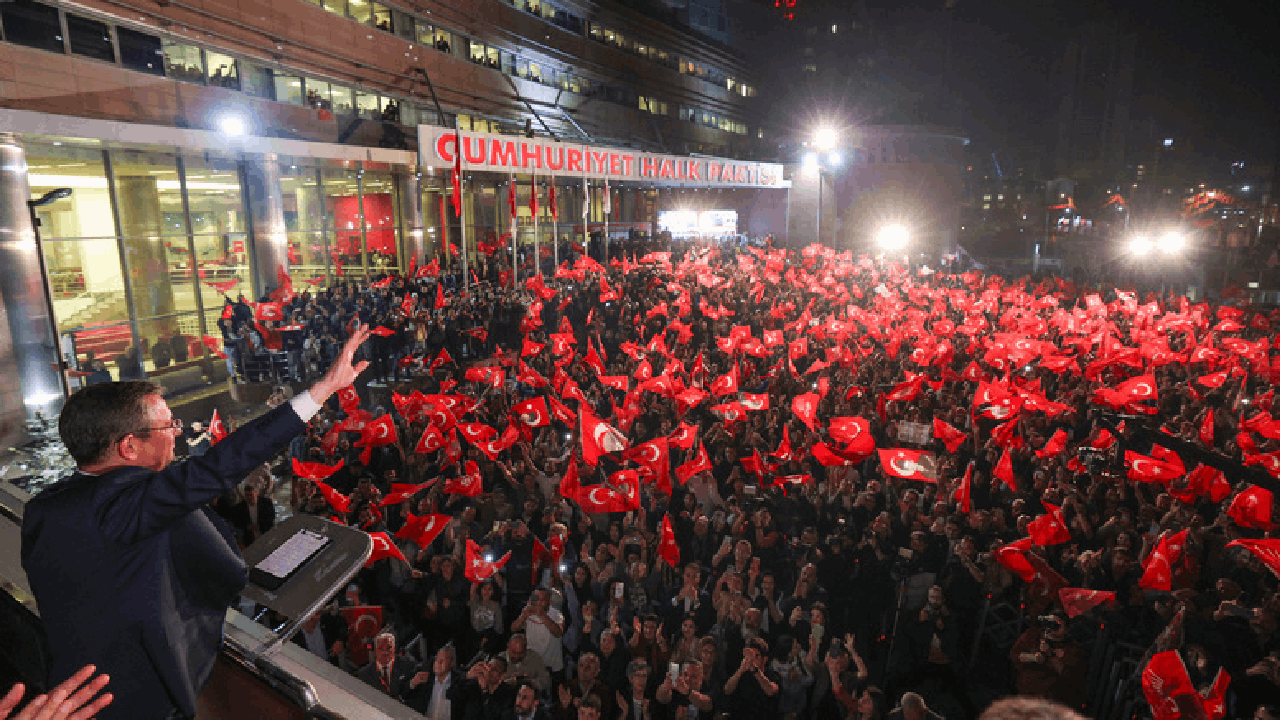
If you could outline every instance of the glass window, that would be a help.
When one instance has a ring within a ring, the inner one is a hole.
[[[438,50],[447,53],[451,52],[452,38],[452,33],[443,29],[435,28],[433,32],[433,46]]]
[[[275,74],[274,81],[275,99],[279,102],[302,105],[303,101],[302,79],[297,76]]]
[[[415,27],[416,41],[421,44],[427,46],[434,46],[434,30],[431,25],[421,21],[417,21]]]
[[[362,23],[369,24],[372,16],[372,4],[367,0],[348,0],[348,16]]]
[[[336,114],[345,115],[351,115],[354,111],[354,94],[351,88],[334,84],[330,86],[330,98],[333,110]]]
[[[363,176],[363,192],[362,199],[370,264],[372,272],[384,272],[390,268],[397,267],[399,257],[397,235],[398,198],[395,191],[393,176],[389,173],[366,172]]]
[[[313,167],[290,164],[288,158],[281,158],[281,180],[286,227],[288,231],[291,273],[296,284],[311,278],[325,275],[328,241],[328,223],[324,214],[325,205],[318,181],[318,170]]]
[[[416,31],[417,22],[414,17],[398,11],[393,14],[393,22],[396,35],[408,41],[413,41],[417,38]]]
[[[269,68],[261,66],[250,61],[240,60],[237,65],[242,74],[241,83],[242,91],[252,96],[267,99],[274,99],[274,71]]]
[[[117,27],[117,37],[122,65],[126,68],[150,74],[163,76],[165,72],[165,66],[163,58],[162,44],[160,38],[123,27]]]
[[[232,158],[221,157],[210,153],[184,158],[195,250],[195,262],[202,282],[201,289],[206,309],[220,311],[221,294],[208,283],[219,283],[239,279],[240,285],[226,292],[233,298],[241,292],[251,295],[246,250],[246,222],[240,181],[239,164]],[[211,320],[211,327],[216,327],[216,314]]]
[[[167,76],[174,79],[203,84],[205,76],[203,53],[200,48],[165,40],[162,44],[162,48]]]
[[[529,65],[528,61],[522,58],[517,58],[514,63],[514,74],[519,77],[526,78],[529,72]]]
[[[67,13],[66,18],[71,50],[73,54],[114,62],[115,56],[111,38],[109,26],[101,22]]]
[[[382,107],[381,100],[378,95],[362,93],[355,93],[357,113],[363,118],[376,120],[380,118]]]
[[[234,90],[239,90],[240,86],[236,60],[230,56],[206,50],[208,81],[209,85],[227,88]]]
[[[322,187],[327,221],[333,232],[329,250],[333,264],[353,268],[360,268],[362,248],[359,199],[357,174],[353,169],[325,169],[322,174]]]
[[[323,0],[323,6],[326,11],[340,15],[346,15],[346,0]]]
[[[388,7],[374,2],[372,6],[373,24],[379,29],[391,33],[395,32],[392,10]]]
[[[590,23],[590,28],[589,32],[591,38],[601,42],[605,41],[604,29],[598,23]]]
[[[0,17],[3,21],[5,40],[24,46],[55,52],[64,52],[63,37],[57,8],[28,0],[18,0],[0,5]]]
[[[407,102],[400,102],[400,106],[401,124],[412,127],[420,124],[422,115],[419,104]]]
[[[469,43],[469,58],[474,62],[480,64],[484,64],[487,56],[485,44],[472,40]]]
[[[537,63],[529,62],[527,70],[528,74],[527,78],[540,83],[543,82],[543,76],[541,68]]]

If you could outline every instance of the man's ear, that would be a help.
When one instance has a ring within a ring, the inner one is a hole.
[[[134,434],[130,433],[117,441],[113,448],[120,458],[127,460],[137,459],[139,452],[138,444],[139,440]]]

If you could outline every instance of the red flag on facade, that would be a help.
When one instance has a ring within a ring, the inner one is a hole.
[[[461,218],[462,214],[462,190],[461,159],[463,152],[463,138],[461,132],[455,126],[455,158],[451,176],[452,191],[451,198],[456,217]]]
[[[549,211],[553,221],[558,221],[558,207],[555,180],[554,176],[553,176],[549,185],[548,203],[549,207]]]
[[[668,563],[671,567],[676,568],[680,566],[680,553],[668,513],[663,518],[661,526],[658,549],[659,556]]]
[[[514,175],[511,175],[508,184],[508,202],[510,213],[513,223],[517,216],[516,180]]]

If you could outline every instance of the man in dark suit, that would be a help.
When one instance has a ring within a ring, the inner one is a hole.
[[[462,720],[469,715],[468,708],[470,697],[463,674],[456,667],[455,653],[452,646],[446,646],[437,652],[430,668],[424,663],[410,681],[410,691],[406,694],[405,701],[410,707],[426,716],[429,720]]]
[[[50,686],[61,682],[88,663],[108,674],[115,699],[98,717],[138,719],[194,717],[196,699],[210,677],[222,637],[223,615],[247,582],[247,570],[228,525],[205,507],[289,443],[335,390],[350,385],[368,363],[352,363],[355,350],[368,334],[355,332],[328,373],[310,389],[231,434],[202,457],[173,465],[175,435],[182,430],[153,382],[109,383],[87,387],[69,398],[60,417],[60,438],[79,467],[77,472],[40,493],[25,506],[22,559],[46,629],[52,653]]]
[[[518,685],[513,706],[503,715],[503,720],[551,720],[550,713],[538,703],[538,689],[530,682],[523,681]]]
[[[394,699],[403,700],[410,687],[410,681],[417,672],[417,665],[406,658],[397,657],[395,636],[387,631],[376,636],[374,640],[374,659],[357,672],[357,676],[366,683],[382,691]]]

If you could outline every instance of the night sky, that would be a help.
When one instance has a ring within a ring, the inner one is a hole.
[[[1024,0],[959,0],[952,12],[952,68],[956,86],[965,98],[964,130],[975,139],[1009,147],[1042,147],[1051,154],[1056,131],[1055,116],[1063,91],[1054,81],[1068,39],[1087,24],[1119,22],[1136,36],[1134,85],[1130,117],[1137,137],[1175,137],[1197,153],[1227,165],[1236,160],[1245,160],[1252,174],[1262,172],[1269,177],[1280,129],[1280,10],[1272,3],[1211,2],[1186,0],[1127,2]],[[942,0],[895,3],[884,0],[866,0],[869,13],[875,20],[881,51],[908,56],[923,76],[943,67],[946,30]]]

